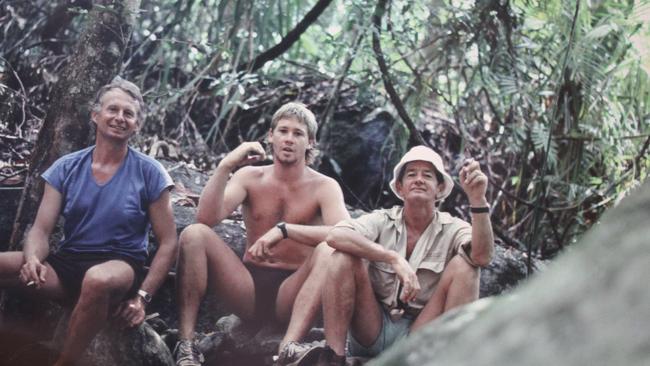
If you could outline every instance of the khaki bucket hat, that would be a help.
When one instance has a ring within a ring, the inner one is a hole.
[[[393,177],[389,185],[391,189],[397,197],[403,200],[403,197],[397,192],[396,183],[400,172],[407,163],[414,161],[421,161],[430,162],[439,173],[443,176],[444,186],[442,190],[436,195],[436,201],[442,200],[450,194],[453,188],[454,184],[453,180],[445,170],[442,159],[438,153],[428,147],[420,145],[412,148],[406,153],[395,167],[393,173]]]

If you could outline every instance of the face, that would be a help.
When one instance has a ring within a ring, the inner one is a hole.
[[[272,146],[273,152],[274,160],[282,164],[292,164],[305,160],[305,153],[312,142],[308,136],[307,126],[292,118],[280,119],[274,129],[270,131],[268,139]]]
[[[404,174],[401,180],[396,182],[396,188],[405,201],[413,199],[429,201],[434,202],[438,193],[444,188],[444,182],[438,182],[433,165],[429,162],[421,161],[414,161],[406,164],[404,168]]]
[[[91,114],[92,120],[97,126],[97,138],[106,138],[112,140],[126,140],[138,131],[139,125],[137,118],[138,110],[138,104],[131,96],[120,89],[111,89],[104,94],[101,98],[99,111],[93,110]]]

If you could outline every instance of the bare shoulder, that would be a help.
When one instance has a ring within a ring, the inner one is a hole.
[[[315,192],[324,194],[328,195],[335,194],[342,191],[337,181],[334,179],[321,173],[309,168],[311,184]]]
[[[264,176],[265,172],[265,166],[246,166],[237,170],[233,175],[231,179],[236,182],[240,184],[244,185],[250,182],[258,180]]]

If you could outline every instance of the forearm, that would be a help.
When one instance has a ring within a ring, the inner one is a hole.
[[[494,252],[494,240],[491,222],[490,220],[489,213],[482,213],[476,214],[472,214],[472,230],[471,257],[474,262],[475,263],[483,267],[489,265],[492,259]]]
[[[382,246],[373,242],[362,235],[350,229],[346,228],[334,227],[328,234],[326,240],[328,244],[335,249],[367,260],[390,263],[394,260],[397,253],[391,250],[387,250]]]
[[[34,258],[41,262],[48,256],[49,250],[48,235],[41,230],[37,229],[36,227],[32,227],[28,233],[23,249],[23,255],[26,262],[29,258]]]
[[[225,189],[231,172],[231,168],[222,162],[215,170],[203,190],[199,201],[197,213],[197,221],[212,227],[222,220],[222,213]]]
[[[140,288],[148,293],[152,295],[157,291],[164,281],[175,260],[177,251],[176,241],[175,237],[172,239],[168,239],[160,245],[153,260],[149,270]]]
[[[320,243],[326,240],[327,235],[332,228],[331,226],[327,226],[323,225],[319,226],[315,226],[295,224],[286,224],[288,238],[300,243],[311,246],[316,246]]]

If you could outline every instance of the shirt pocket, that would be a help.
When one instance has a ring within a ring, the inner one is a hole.
[[[445,257],[430,257],[419,264],[417,271],[417,276],[421,289],[418,295],[414,301],[414,306],[417,308],[421,308],[425,306],[433,294],[439,282],[445,267]]]
[[[397,277],[395,272],[391,265],[381,262],[371,262],[369,266],[369,277],[374,291],[378,299],[383,303],[390,306],[393,306],[395,301],[393,298],[396,291],[397,281]]]

